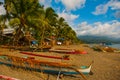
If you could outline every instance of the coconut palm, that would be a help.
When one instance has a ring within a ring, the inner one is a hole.
[[[29,21],[31,20],[29,20],[32,16],[32,19],[34,15],[36,19],[37,16],[39,16],[39,13],[38,13],[40,5],[39,4],[38,0],[5,0],[5,4],[6,14],[9,14],[10,15],[12,19],[11,20],[17,19],[19,22],[17,30],[16,28],[16,33],[14,37],[14,40],[12,41],[16,42],[17,45],[18,41],[21,37],[19,37],[24,35],[21,35],[23,29],[24,31],[29,28],[28,24],[29,26]],[[13,25],[14,26],[16,23],[13,24]]]
[[[41,10],[40,14],[41,12],[40,17],[40,19],[36,20],[36,22],[37,20],[39,24],[37,25],[42,26],[37,28],[39,31],[38,30],[40,44],[41,48],[42,48],[43,44],[42,44],[45,38],[46,38],[52,35],[55,22],[56,21],[58,16],[57,15],[53,9],[49,7],[44,10]],[[42,50],[43,49],[41,49],[41,50]]]
[[[21,33],[28,31],[32,31],[34,34],[36,39],[38,39],[38,42],[39,40],[42,47],[42,43],[45,37],[48,37],[52,35],[53,33],[60,37],[65,37],[67,36],[63,34],[67,34],[68,35],[66,30],[68,29],[69,25],[65,22],[64,18],[59,18],[58,20],[58,16],[53,9],[49,7],[45,9],[44,8],[44,7],[40,5],[38,0],[5,0],[4,3],[6,4],[4,4],[6,12],[6,17],[9,21],[10,19],[10,25],[14,27],[15,27],[16,30],[13,42],[16,42],[13,44],[17,44],[19,39],[24,35]],[[69,32],[71,30],[70,28]]]
[[[67,22],[64,21],[66,20],[62,17],[61,16],[58,20],[58,26],[56,27],[57,31],[57,38],[64,38],[66,40],[73,40],[73,41],[77,39],[75,31],[69,26]]]

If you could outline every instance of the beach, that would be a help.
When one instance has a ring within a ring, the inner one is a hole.
[[[92,49],[86,44],[80,44],[78,45],[71,45],[67,46],[63,45],[59,46],[55,46],[52,48],[56,48],[73,49],[82,50],[87,51],[87,54],[67,54],[51,52],[34,52],[32,53],[41,54],[49,55],[60,56],[68,55],[70,56],[70,60],[64,60],[62,61],[68,63],[73,64],[79,66],[85,65],[89,65],[93,60],[94,62],[92,66],[92,67],[91,71],[94,73],[91,75],[85,75],[87,79],[88,80],[120,80],[120,53],[110,52],[103,52],[95,51]],[[44,73],[43,73],[32,71],[21,69],[8,67],[4,65],[0,65],[0,75],[4,75],[16,78],[22,80],[57,80],[57,75],[49,75],[49,79],[46,78],[48,78],[48,74]],[[10,50],[6,48],[1,48],[0,46],[0,54],[4,54],[20,56],[27,56],[24,54],[20,54],[20,51],[18,50],[14,50],[10,51]],[[61,79],[58,80],[85,80],[79,75],[71,76],[66,75]],[[52,59],[44,58],[39,58],[42,60],[47,60],[56,62],[60,62],[61,60]],[[36,58],[38,58],[37,56]]]

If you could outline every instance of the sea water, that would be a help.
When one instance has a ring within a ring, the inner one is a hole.
[[[120,44],[113,44],[108,46],[115,48],[120,49]]]
[[[113,43],[110,45],[105,45],[107,46],[118,49],[120,49],[120,44],[113,44]],[[90,48],[91,47],[95,45],[101,45],[99,44],[89,44]]]

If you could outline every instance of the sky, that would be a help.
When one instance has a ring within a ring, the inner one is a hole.
[[[120,38],[120,6],[120,0],[39,0],[40,4],[43,4],[45,8],[50,7],[52,7],[59,16],[65,18],[66,22],[68,22],[68,23],[77,34],[79,36],[89,35],[92,36],[103,36],[116,38]],[[0,9],[0,14],[4,14],[5,12],[3,7],[1,4]],[[0,0],[1,1],[3,1],[4,0]]]

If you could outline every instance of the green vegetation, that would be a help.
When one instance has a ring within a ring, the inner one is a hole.
[[[50,38],[50,36],[55,36],[56,39],[60,38],[64,38],[66,40],[72,40],[70,41],[74,42],[78,41],[78,39],[75,32],[68,24],[63,17],[59,17],[51,7],[49,7],[45,9],[44,6],[39,3],[39,0],[4,0],[4,3],[0,3],[0,5],[4,5],[6,12],[6,14],[4,15],[0,15],[0,28],[2,31],[5,27],[6,26],[5,23],[7,20],[9,23],[9,25],[15,29],[14,36],[12,40],[14,44],[15,45],[19,43],[19,39],[23,37],[25,32],[30,31],[28,32],[32,33],[34,38],[39,41],[42,46],[43,39],[44,40],[46,38]]]

